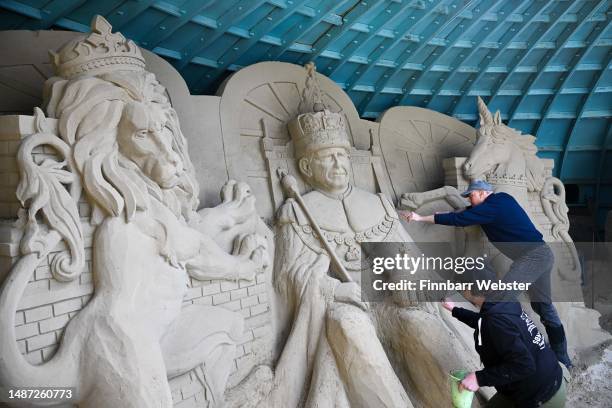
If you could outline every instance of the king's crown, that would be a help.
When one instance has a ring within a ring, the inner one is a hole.
[[[339,147],[350,149],[351,146],[344,117],[341,113],[332,112],[325,107],[321,100],[321,93],[316,76],[315,66],[312,62],[305,66],[307,73],[306,83],[299,108],[300,114],[288,124],[289,132],[294,144],[296,157],[301,158],[308,154],[324,148]]]

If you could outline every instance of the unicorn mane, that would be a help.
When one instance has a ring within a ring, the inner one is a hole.
[[[517,146],[523,154],[525,162],[525,175],[527,179],[528,191],[540,191],[544,185],[545,177],[544,165],[538,158],[536,154],[538,150],[535,144],[536,139],[533,135],[523,134],[519,131],[504,124],[501,120],[501,117],[499,109],[494,115],[490,112],[482,99],[478,96],[478,105],[480,120],[480,127],[479,132],[491,136],[493,143],[505,143],[510,142]]]

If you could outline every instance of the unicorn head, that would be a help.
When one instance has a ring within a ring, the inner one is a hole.
[[[479,96],[477,100],[480,122],[480,126],[477,132],[477,141],[470,155],[463,168],[466,177],[472,180],[477,179],[486,179],[492,175],[499,177],[512,177],[525,178],[529,191],[540,190],[544,176],[542,162],[536,157],[537,149],[535,145],[535,137],[530,135],[523,135],[518,131],[503,124],[501,120],[501,115],[499,110],[493,115]]]

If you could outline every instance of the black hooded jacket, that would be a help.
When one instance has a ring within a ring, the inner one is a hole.
[[[485,369],[475,372],[479,386],[493,386],[517,406],[527,408],[536,407],[549,400],[559,389],[562,379],[562,371],[555,354],[545,342],[543,337],[533,322],[517,302],[508,302],[493,303],[485,302],[482,306],[479,314],[456,306],[452,311],[453,316],[474,329],[475,346]]]

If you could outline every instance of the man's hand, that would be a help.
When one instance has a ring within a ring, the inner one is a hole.
[[[455,303],[452,301],[446,298],[445,297],[442,301],[442,306],[447,310],[451,312],[454,308],[455,307]]]
[[[412,221],[416,221],[434,223],[434,215],[421,216],[419,215],[415,212],[407,211],[398,211],[398,213],[402,219],[406,220],[408,222]]]
[[[471,372],[460,382],[459,386],[459,390],[465,389],[470,391],[475,392],[479,389],[479,387],[475,373],[476,372]]]
[[[409,222],[413,220],[416,221],[420,221],[420,217],[421,218],[417,213],[409,211],[398,211],[398,213],[402,219],[407,220],[405,221]]]
[[[367,304],[361,301],[361,290],[359,286],[354,282],[343,282],[338,285],[335,290],[334,295],[334,300],[337,302],[352,304],[362,309],[362,310],[367,311],[368,307]]]

